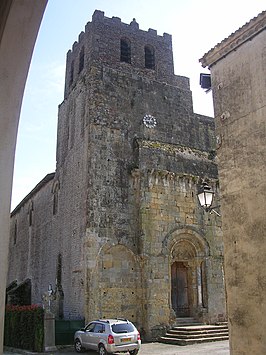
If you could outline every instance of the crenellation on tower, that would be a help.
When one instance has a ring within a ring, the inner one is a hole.
[[[170,43],[172,46],[172,35],[169,34],[164,32],[163,35],[164,39]]]
[[[83,31],[79,34],[78,40],[79,44],[82,40],[83,41],[85,34],[85,32]]]
[[[152,35],[153,36],[157,36],[157,30],[156,30],[149,28],[148,30],[148,34]]]
[[[112,22],[116,25],[120,25],[121,23],[121,18],[117,17],[112,16],[114,17],[112,17]]]
[[[135,18],[134,17],[130,24],[130,27],[136,30],[139,30],[139,24],[137,23]]]
[[[165,33],[161,36],[157,35],[157,31],[151,28],[146,31],[140,30],[138,24],[135,19],[129,24],[123,23],[120,18],[116,17],[109,18],[104,16],[104,12],[96,10],[92,17],[92,21],[86,24],[85,31],[80,34],[78,40],[72,47],[72,52],[67,56],[65,89],[65,99],[80,78],[78,67],[77,59],[82,46],[84,46],[84,68],[89,70],[91,65],[104,65],[121,70],[125,70],[135,72],[139,75],[145,76],[149,70],[153,80],[163,81],[173,85],[177,82],[174,73],[174,69],[172,47],[172,39],[171,35]],[[124,55],[120,55],[123,50]],[[126,39],[126,43],[122,41]]]
[[[95,10],[92,16],[92,22],[99,22],[104,20],[104,12],[99,10]]]

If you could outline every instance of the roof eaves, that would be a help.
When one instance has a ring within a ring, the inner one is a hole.
[[[203,67],[209,67],[209,68],[227,55],[234,50],[235,50],[240,46],[247,41],[252,39],[255,36],[266,28],[266,11],[263,11],[257,16],[252,19],[247,23],[222,41],[206,53],[204,55],[199,61]]]

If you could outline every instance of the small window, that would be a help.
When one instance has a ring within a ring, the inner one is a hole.
[[[53,199],[53,215],[56,215],[58,211],[58,207],[59,189],[60,187],[59,182],[60,181],[56,180],[53,185],[52,189]]]
[[[121,50],[120,53],[120,61],[122,62],[131,63],[131,48],[130,41],[126,39],[121,39],[120,46]]]
[[[17,221],[15,221],[14,230],[14,237],[13,240],[15,246],[17,242]]]
[[[70,86],[73,82],[74,78],[74,61],[71,62],[70,78]]]
[[[29,206],[28,214],[29,220],[29,226],[32,226],[33,220],[33,201],[30,201]]]
[[[57,214],[58,208],[58,191],[55,191],[53,197],[53,215]]]
[[[80,52],[79,57],[79,73],[83,70],[84,66],[84,46],[83,46]]]
[[[61,253],[58,254],[57,263],[57,279],[56,277],[57,285],[60,286],[61,286],[62,280],[62,257]]]
[[[150,46],[145,46],[145,68],[150,69],[155,69],[155,57],[154,48]]]

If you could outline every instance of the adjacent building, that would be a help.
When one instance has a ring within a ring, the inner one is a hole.
[[[209,66],[211,74],[211,86],[213,94],[217,141],[217,149],[223,220],[223,231],[225,251],[225,270],[231,355],[260,354],[266,354],[266,344],[265,333],[266,321],[265,317],[266,311],[266,245],[265,241],[266,221],[265,215],[266,207],[266,172],[265,168],[266,156],[266,45],[266,10],[243,26],[204,55],[200,60],[204,67]]]

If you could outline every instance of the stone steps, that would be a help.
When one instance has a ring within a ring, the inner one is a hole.
[[[160,342],[179,345],[186,345],[198,343],[226,340],[230,339],[229,338],[228,330],[228,326],[226,323],[220,324],[207,325],[201,324],[195,324],[189,325],[189,323],[185,325],[180,325],[176,326],[171,329],[163,336],[159,340]]]
[[[181,318],[176,318],[176,326],[188,326],[203,325],[203,324],[194,319],[195,318],[189,317],[179,317]]]

